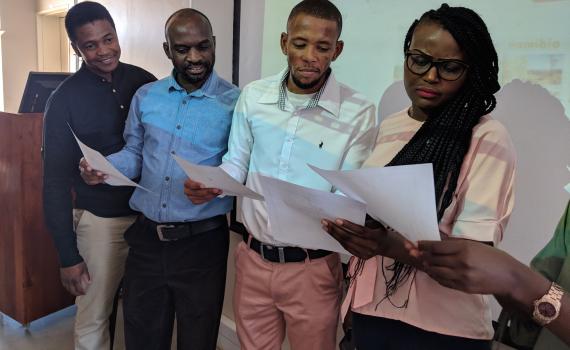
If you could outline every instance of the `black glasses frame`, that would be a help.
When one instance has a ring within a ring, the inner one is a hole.
[[[444,80],[449,81],[455,81],[461,78],[465,72],[469,69],[469,64],[461,60],[455,59],[435,59],[431,56],[422,53],[416,52],[407,52],[405,55],[406,65],[408,69],[412,74],[419,75],[423,75],[427,73],[434,65],[437,71],[438,77]],[[440,71],[440,68],[443,64],[450,63],[450,62],[459,64],[464,68],[457,78],[453,79],[448,79],[443,77]],[[410,56],[419,56],[430,59],[430,64],[424,72],[420,73],[413,70],[410,66]]]

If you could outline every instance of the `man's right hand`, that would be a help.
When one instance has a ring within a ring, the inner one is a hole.
[[[192,203],[197,205],[205,203],[222,194],[222,190],[215,188],[206,188],[204,185],[189,178],[184,182],[184,191],[185,195],[189,198]]]
[[[89,164],[85,158],[81,158],[79,165],[80,174],[84,181],[89,185],[94,185],[104,183],[108,176],[100,171],[93,169]]]
[[[75,296],[84,295],[86,292],[88,287],[91,283],[91,279],[85,262],[80,263],[69,267],[60,268],[60,275],[62,283],[66,290],[70,293]]]

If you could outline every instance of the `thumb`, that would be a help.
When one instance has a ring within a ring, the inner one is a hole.
[[[90,274],[87,268],[86,267],[84,275],[85,283],[86,281],[89,285],[90,284],[92,280],[91,279]]]

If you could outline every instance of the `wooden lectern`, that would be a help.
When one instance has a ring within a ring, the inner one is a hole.
[[[73,304],[74,299],[61,285],[59,274],[59,264],[56,250],[51,237],[45,226],[42,205],[42,161],[41,154],[43,114],[10,114],[0,112],[0,311],[21,323],[25,324]]]

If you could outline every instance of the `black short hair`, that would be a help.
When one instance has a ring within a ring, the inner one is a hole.
[[[337,23],[338,33],[339,38],[342,31],[342,16],[339,10],[333,3],[328,0],[303,0],[294,7],[291,11],[287,21],[287,26],[298,14],[306,14],[317,18],[335,21]]]
[[[80,27],[88,23],[91,23],[98,20],[107,20],[115,29],[115,24],[110,14],[106,8],[98,2],[87,1],[81,2],[71,7],[65,17],[65,26],[70,42],[76,42],[76,30]]]
[[[173,19],[177,17],[181,17],[188,18],[196,15],[202,17],[205,21],[209,28],[211,34],[213,35],[213,29],[210,21],[208,17],[202,12],[198,10],[191,8],[183,8],[176,11],[168,17],[168,18],[165,23],[165,35],[168,36],[167,32],[169,24]]]

